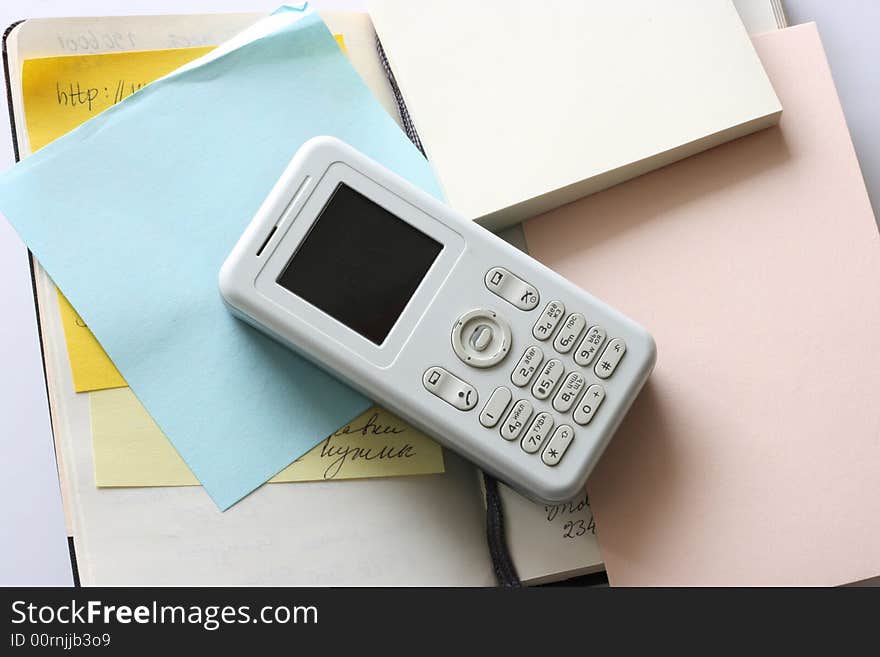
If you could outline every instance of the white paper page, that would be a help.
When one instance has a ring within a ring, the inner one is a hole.
[[[561,580],[585,574],[602,571],[604,567],[596,534],[596,529],[585,492],[570,502],[559,505],[540,505],[531,501],[504,485],[498,485],[504,510],[508,547],[519,576],[525,583],[532,584]]]

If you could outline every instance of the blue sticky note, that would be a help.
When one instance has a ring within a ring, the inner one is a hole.
[[[97,337],[130,386],[221,509],[229,507],[370,405],[369,401],[313,365],[234,318],[226,311],[216,285],[221,264],[298,147],[313,135],[333,135],[349,143],[439,198],[441,194],[428,164],[370,93],[317,15],[284,13],[267,18],[269,28],[243,45],[161,79],[0,175],[0,208]]]

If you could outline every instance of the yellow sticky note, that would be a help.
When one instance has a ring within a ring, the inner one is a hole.
[[[31,150],[36,151],[111,106],[123,100],[158,78],[211,51],[213,47],[177,49],[29,59],[23,62],[22,89],[27,132]],[[75,390],[81,392],[126,386],[124,380],[91,332],[69,303],[59,292],[61,314]],[[334,36],[344,52],[345,47],[342,35]]]
[[[72,372],[74,387],[77,392],[123,387],[127,384],[92,333],[67,300],[59,290],[57,293],[61,318],[70,362],[72,366]]]
[[[211,51],[213,47],[188,48],[28,59],[24,61],[22,73],[22,90],[27,131],[31,150],[36,151],[111,106],[123,100],[153,81]],[[346,51],[342,35],[334,35],[341,49]]]
[[[211,47],[42,58],[24,60],[22,74],[22,88],[26,123],[31,149],[35,151],[80,125],[109,107],[123,100],[156,79],[210,51]]]
[[[351,479],[441,473],[445,470],[442,449],[437,443],[384,409],[373,407],[338,430],[269,481],[275,483]],[[199,485],[198,481],[129,388],[93,392],[90,396],[90,405],[96,486],[101,487],[126,487]]]

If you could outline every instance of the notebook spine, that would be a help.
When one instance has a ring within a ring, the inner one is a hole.
[[[403,128],[406,135],[425,157],[427,156],[404,100],[402,93],[397,83],[380,39],[377,35],[375,42],[378,56],[394,96]]]
[[[775,20],[779,29],[783,29],[787,27],[788,23],[782,2],[782,0],[772,0],[771,5]]]

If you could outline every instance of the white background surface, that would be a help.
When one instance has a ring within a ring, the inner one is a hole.
[[[877,120],[880,115],[880,2],[873,0],[786,0],[784,4],[790,25],[815,21],[825,49],[875,214],[880,222],[880,125]]]
[[[0,366],[4,375],[0,378],[0,536],[0,585],[70,585],[72,581],[45,391],[27,253],[25,248],[4,218],[0,217]],[[20,19],[49,16],[79,16],[98,15],[270,11],[283,4],[281,0],[83,0],[4,0],[0,6],[0,30]],[[0,169],[4,170],[15,162],[6,110],[0,112]],[[364,0],[326,0],[312,3],[317,9],[365,10]]]
[[[26,250],[6,220],[0,220],[0,384],[0,483],[0,585],[61,585],[72,582],[52,442],[31,282]]]

